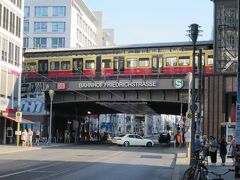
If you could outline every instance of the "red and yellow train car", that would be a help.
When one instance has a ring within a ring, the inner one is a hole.
[[[167,50],[166,45],[162,48],[161,46],[152,48],[141,46],[140,50],[137,46],[133,52],[134,47],[128,48],[121,47],[101,48],[93,48],[74,50],[59,49],[57,50],[27,50],[25,53],[25,57],[23,75],[27,77],[33,77],[39,75],[46,75],[50,77],[75,77],[82,76],[89,77],[112,76],[119,75],[123,76],[156,75],[186,74],[192,71],[192,62],[193,58],[192,53],[191,46],[187,42],[186,45],[182,44],[174,47],[169,46]],[[213,73],[213,53],[212,44],[205,44],[200,44],[199,46],[202,50],[202,62],[205,73]],[[196,62],[198,62],[198,51],[196,51]]]

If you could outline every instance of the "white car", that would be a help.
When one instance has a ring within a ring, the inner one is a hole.
[[[145,139],[142,137],[138,135],[134,134],[127,134],[125,135],[121,135],[118,137],[114,137],[112,142],[119,145],[128,146],[145,146],[150,147],[154,145],[154,142],[153,141],[149,139]]]

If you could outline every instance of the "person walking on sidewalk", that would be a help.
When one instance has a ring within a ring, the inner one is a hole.
[[[211,159],[211,161],[212,165],[216,165],[217,159],[217,152],[218,144],[216,139],[212,136],[210,136],[210,142],[209,151]]]
[[[225,138],[222,138],[220,145],[220,156],[222,160],[222,166],[225,166],[226,157],[227,151],[227,143]]]
[[[232,139],[230,143],[229,151],[231,152],[231,156],[233,161],[233,166],[235,163],[236,149],[236,140],[234,136],[232,136]]]
[[[21,135],[22,145],[22,147],[26,147],[27,139],[27,132],[25,128]]]
[[[30,147],[32,147],[32,140],[33,136],[33,132],[29,127],[27,135],[28,139],[27,137],[28,145]]]

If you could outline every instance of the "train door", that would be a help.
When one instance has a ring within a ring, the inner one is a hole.
[[[113,63],[115,64],[113,64],[114,70],[114,74],[124,74],[124,57],[122,56],[117,56],[119,57],[114,57]]]
[[[73,61],[73,73],[76,73],[81,74],[83,70],[83,58],[74,58]]]
[[[163,64],[163,57],[161,56],[156,56],[158,55],[152,57],[152,72],[153,74],[156,73],[162,72]]]
[[[96,59],[96,76],[101,76],[101,56],[97,56]]]
[[[38,63],[38,73],[41,74],[47,74],[48,72],[48,60],[39,60]]]

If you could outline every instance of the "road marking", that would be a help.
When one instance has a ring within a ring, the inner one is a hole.
[[[57,163],[52,163],[52,164],[39,167],[26,170],[22,171],[20,171],[8,174],[4,175],[1,175],[0,178],[8,177],[11,176],[20,174],[32,171],[37,170],[43,168],[50,167],[61,163],[63,162],[55,162]]]

